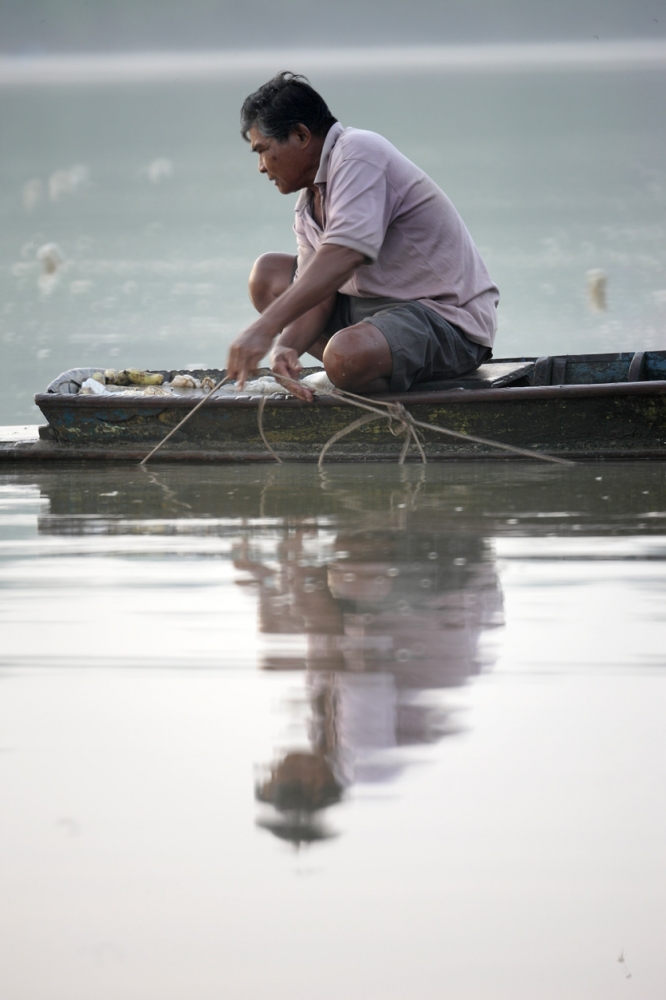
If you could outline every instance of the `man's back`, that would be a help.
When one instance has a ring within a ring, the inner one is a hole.
[[[372,132],[343,127],[337,122],[327,134],[315,183],[321,191],[324,219],[323,231],[316,223],[310,209],[310,192],[303,191],[297,203],[295,227],[301,264],[323,244],[335,244],[359,251],[372,262],[359,268],[339,291],[352,296],[417,300],[460,328],[472,341],[492,347],[495,332],[498,292],[465,225],[449,198],[427,175],[384,138]]]

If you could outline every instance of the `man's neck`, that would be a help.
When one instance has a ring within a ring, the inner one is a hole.
[[[318,191],[317,186],[315,183],[315,178],[317,175],[321,161],[321,156],[326,137],[327,136],[316,137],[316,146],[313,142],[312,153],[313,153],[312,160],[311,178],[306,186],[313,195]]]

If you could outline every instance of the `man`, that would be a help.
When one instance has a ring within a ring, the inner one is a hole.
[[[259,158],[259,169],[284,195],[301,191],[294,213],[298,255],[268,253],[257,259],[250,277],[250,296],[260,315],[231,345],[227,366],[229,375],[242,386],[272,346],[271,366],[276,376],[299,379],[301,354],[308,352],[321,361],[335,386],[362,393],[407,391],[414,383],[461,376],[491,357],[499,295],[464,224],[449,199],[430,178],[379,134],[343,127],[303,77],[282,72],[246,99],[241,112],[241,132]],[[302,399],[313,399],[308,389],[288,387]]]

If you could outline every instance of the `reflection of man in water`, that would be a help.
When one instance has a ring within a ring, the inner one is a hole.
[[[285,754],[258,788],[258,797],[283,812],[313,812],[340,799],[343,789],[354,781],[389,780],[402,766],[394,751],[397,746],[427,742],[453,731],[449,721],[426,693],[463,683],[481,668],[479,642],[483,631],[501,622],[501,597],[497,577],[485,540],[476,536],[393,532],[337,535],[334,558],[324,566],[307,557],[307,536],[300,530],[281,541],[276,569],[239,552],[235,566],[248,570],[259,585],[260,630],[266,634],[305,634],[308,649],[302,658],[267,656],[266,669],[306,669],[311,715],[309,736],[312,749]]]

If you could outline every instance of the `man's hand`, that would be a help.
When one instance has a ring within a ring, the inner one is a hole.
[[[262,329],[261,320],[258,320],[244,331],[231,345],[227,366],[227,378],[236,380],[238,389],[243,389],[246,381],[253,375],[261,360],[268,351],[272,342],[274,334],[268,333]]]
[[[295,385],[294,381],[298,382],[299,376],[303,368],[297,352],[294,348],[287,347],[277,344],[274,349],[271,356],[271,367],[277,381],[296,397],[308,402],[312,402],[314,395],[312,391],[301,385]],[[290,381],[282,381],[282,377]]]

